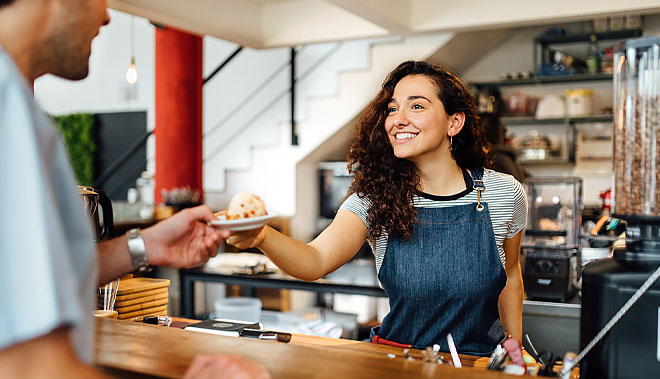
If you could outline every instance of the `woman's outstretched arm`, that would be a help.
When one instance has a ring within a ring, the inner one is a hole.
[[[268,226],[259,229],[240,232],[235,232],[227,239],[227,243],[242,249],[255,247],[262,251],[273,263],[290,275],[300,279],[309,281],[318,279],[335,270],[350,260],[360,249],[367,237],[367,228],[361,218],[349,210],[340,210],[331,224],[316,238],[307,244],[285,235]]]

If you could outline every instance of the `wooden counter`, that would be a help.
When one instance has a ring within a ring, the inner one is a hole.
[[[447,364],[441,365],[426,363],[419,360],[410,361],[406,360],[401,348],[373,344],[357,341],[298,335],[294,335],[290,343],[213,335],[173,328],[108,319],[97,319],[95,364],[107,373],[125,377],[182,377],[194,357],[199,354],[211,354],[220,353],[237,354],[256,361],[266,366],[273,378],[388,378],[415,377],[427,378],[444,377],[479,378],[505,378],[510,376],[473,367],[475,361],[474,357],[462,356],[464,368],[456,369]],[[411,350],[413,356],[421,358],[421,351]],[[482,367],[488,359],[480,359]],[[393,359],[387,354],[396,354]]]

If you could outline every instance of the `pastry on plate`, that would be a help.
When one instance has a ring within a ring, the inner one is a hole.
[[[253,217],[263,216],[267,215],[265,204],[257,195],[247,192],[242,192],[233,196],[227,209],[216,213],[215,216],[225,216],[227,220],[234,220]]]

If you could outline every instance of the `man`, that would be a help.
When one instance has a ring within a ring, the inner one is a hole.
[[[102,375],[89,367],[93,350],[93,322],[91,314],[95,301],[95,287],[145,264],[178,268],[199,264],[214,256],[221,242],[229,234],[205,225],[214,216],[208,207],[202,206],[183,211],[152,227],[130,235],[130,248],[126,236],[97,244],[95,255],[90,226],[78,194],[63,144],[51,121],[34,102],[32,88],[35,79],[47,73],[74,80],[86,78],[92,41],[102,26],[110,22],[105,0],[0,0],[0,177],[0,369],[0,376],[13,378],[46,377],[96,377]],[[206,356],[197,358],[190,367],[187,377],[269,377],[263,366],[232,356]]]
[[[520,165],[516,161],[516,155],[513,146],[509,143],[505,143],[505,136],[506,132],[505,127],[502,123],[500,117],[495,113],[485,112],[480,114],[484,121],[486,129],[486,138],[493,146],[493,164],[490,168],[496,171],[512,175],[517,180],[521,183],[524,183],[525,179],[529,176],[528,172]]]

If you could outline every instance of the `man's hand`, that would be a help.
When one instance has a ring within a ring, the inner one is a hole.
[[[221,379],[225,378],[230,379],[270,379],[271,377],[265,367],[255,362],[248,360],[236,355],[222,355],[206,356],[200,355],[195,357],[191,365],[185,374],[184,379]]]
[[[229,232],[220,230],[205,223],[216,218],[207,205],[202,205],[194,208],[185,209],[149,228],[142,231],[142,235],[145,242],[148,258],[150,265],[177,268],[194,266],[205,262],[211,257],[216,256],[218,248],[224,239],[229,236]]]

